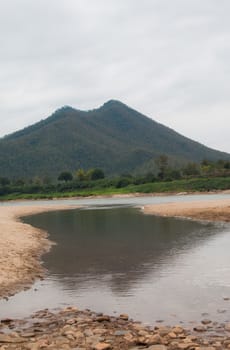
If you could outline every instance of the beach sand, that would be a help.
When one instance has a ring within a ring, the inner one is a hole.
[[[27,288],[38,278],[42,278],[44,274],[44,269],[42,266],[40,258],[42,254],[49,251],[53,243],[47,239],[47,233],[22,222],[19,218],[25,216],[40,213],[46,211],[52,211],[57,210],[70,209],[71,207],[62,205],[58,206],[44,205],[46,206],[2,206],[0,210],[0,284],[0,297],[6,297],[14,294],[18,291]]]
[[[149,214],[161,216],[182,217],[200,220],[217,221],[230,222],[230,199],[219,199],[221,200],[216,200],[193,202],[177,202],[167,203],[155,205],[148,205],[144,206],[143,211],[145,214]]]

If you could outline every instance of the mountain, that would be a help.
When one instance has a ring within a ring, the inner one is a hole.
[[[80,168],[88,169],[94,167],[102,168],[108,174],[118,174],[127,172],[140,171],[154,164],[154,159],[161,154],[166,154],[175,162],[200,161],[204,159],[214,160],[223,159],[230,159],[230,154],[216,151],[183,136],[171,129],[147,117],[118,101],[110,100],[98,109],[83,111],[66,106],[59,109],[46,119],[24,129],[0,139],[0,176],[14,177],[57,176],[61,171],[66,170],[74,171]]]

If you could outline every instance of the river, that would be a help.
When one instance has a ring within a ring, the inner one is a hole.
[[[43,259],[44,264],[48,271],[46,280],[36,282],[31,289],[19,293],[7,301],[0,301],[1,315],[9,317],[24,317],[37,310],[48,307],[53,309],[67,305],[75,305],[82,309],[87,308],[111,314],[127,313],[132,317],[145,323],[165,322],[172,323],[196,321],[206,317],[220,321],[230,320],[229,302],[226,298],[230,297],[230,257],[229,253],[230,239],[230,228],[228,224],[199,222],[175,218],[164,218],[145,215],[136,206],[173,201],[204,200],[218,198],[230,198],[225,195],[210,195],[206,196],[182,196],[92,199],[62,201],[62,204],[83,205],[81,209],[68,210],[43,213],[25,218],[24,221],[34,226],[48,231],[50,239],[57,243]],[[24,202],[16,202],[11,205],[24,205]],[[57,204],[56,200],[49,204]]]

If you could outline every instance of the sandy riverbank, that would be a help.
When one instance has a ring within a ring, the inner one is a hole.
[[[51,206],[48,205],[44,206],[3,206],[0,210],[0,267],[0,297],[8,297],[18,291],[28,287],[38,278],[43,278],[44,270],[40,262],[41,255],[49,250],[52,244],[47,238],[47,234],[44,232],[31,226],[21,222],[19,218],[25,216],[47,211],[70,209],[70,206]]]
[[[219,199],[221,200],[216,200],[193,202],[177,202],[167,203],[155,205],[148,205],[144,206],[143,210],[145,214],[149,214],[163,216],[168,216],[183,217],[201,220],[230,222],[230,199]]]

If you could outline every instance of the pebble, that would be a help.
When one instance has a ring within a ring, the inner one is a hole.
[[[125,320],[125,321],[129,319],[129,316],[126,314],[120,314],[120,318],[123,320]]]
[[[99,343],[95,345],[94,349],[97,350],[107,350],[111,349],[111,348],[110,344],[104,343]]]
[[[146,327],[139,323],[132,321],[127,314],[123,314],[118,317],[110,316],[93,312],[89,310],[85,310],[81,311],[74,307],[69,307],[54,313],[48,310],[42,310],[36,313],[26,320],[15,320],[7,319],[3,320],[0,335],[0,350],[39,350],[43,349],[58,350],[67,350],[71,349],[80,350],[139,350],[143,349],[150,350],[219,350],[230,349],[230,323],[223,324],[219,324],[207,319],[202,320],[202,324],[194,327],[194,329],[186,329],[180,325],[175,325],[174,327],[164,326]],[[213,323],[210,330],[203,325]]]
[[[226,331],[230,332],[230,323],[229,323],[224,326],[224,327]]]
[[[182,327],[178,326],[177,326],[172,329],[173,333],[178,334],[184,333],[182,332],[184,331]]]
[[[203,325],[199,325],[193,328],[195,330],[193,331],[200,332],[205,332],[207,330],[206,327],[202,326]]]
[[[129,331],[125,330],[117,330],[119,331],[115,331],[114,334],[116,336],[121,336],[125,335],[129,333]]]
[[[205,325],[212,323],[212,321],[208,319],[204,319],[200,322]]]

